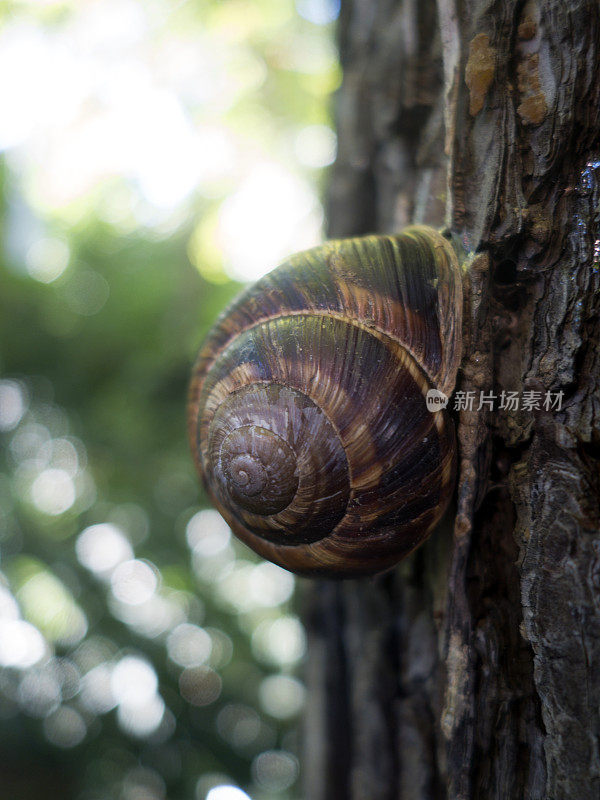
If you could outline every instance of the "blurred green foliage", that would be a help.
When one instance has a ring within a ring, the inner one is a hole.
[[[304,655],[304,631],[293,610],[293,577],[234,542],[198,487],[185,436],[185,402],[190,366],[202,337],[240,285],[228,276],[254,274],[257,254],[245,255],[244,236],[263,237],[278,209],[294,223],[276,225],[276,246],[265,240],[265,266],[317,234],[321,211],[317,192],[323,169],[334,156],[327,100],[340,79],[330,32],[337,3],[279,0],[178,2],[89,2],[4,3],[1,8],[0,69],[14,76],[11,87],[0,89],[6,122],[0,124],[1,167],[0,358],[0,796],[16,800],[56,797],[81,800],[241,800],[282,800],[299,797],[298,726],[305,691],[295,672]],[[269,196],[280,187],[287,200]]]

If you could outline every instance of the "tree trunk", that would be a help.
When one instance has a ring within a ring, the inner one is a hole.
[[[345,0],[338,30],[344,79],[337,101],[339,151],[330,186],[330,234],[340,236],[376,230],[390,232],[414,221],[452,228],[472,251],[488,254],[475,261],[465,303],[467,344],[458,390],[518,391],[522,407],[457,413],[460,465],[455,509],[427,543],[390,573],[368,580],[302,582],[310,648],[306,674],[309,696],[305,730],[305,797],[309,800],[423,800],[431,798],[527,798],[600,798],[600,533],[599,529],[600,357],[599,271],[600,265],[600,7],[589,0],[521,2],[477,0]],[[563,392],[562,409],[523,410],[525,391]]]

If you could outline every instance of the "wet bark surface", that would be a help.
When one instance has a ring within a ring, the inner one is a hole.
[[[456,413],[460,466],[455,506],[428,542],[392,572],[369,580],[300,582],[310,646],[306,674],[309,698],[305,729],[304,796],[313,800],[419,800],[445,798],[600,798],[600,149],[600,8],[594,2],[459,2],[423,0],[345,0],[338,32],[344,79],[337,101],[338,158],[330,180],[329,215],[331,236],[395,230],[413,221],[451,228],[471,251],[484,254],[473,263],[465,302],[467,342],[457,391],[494,392],[495,408]],[[562,408],[523,409],[524,392],[562,393]],[[520,409],[499,408],[501,392],[518,392]]]

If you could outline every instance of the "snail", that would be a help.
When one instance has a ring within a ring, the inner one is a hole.
[[[188,430],[195,463],[211,499],[236,535],[263,557],[294,572],[312,576],[343,577],[375,573],[391,567],[422,543],[440,520],[454,491],[456,453],[454,426],[446,409],[429,412],[425,398],[431,389],[451,395],[461,357],[462,281],[457,249],[444,234],[424,226],[413,226],[393,236],[377,235],[333,241],[295,255],[246,290],[222,314],[199,352],[189,388]]]

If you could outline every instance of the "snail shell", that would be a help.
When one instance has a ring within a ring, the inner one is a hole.
[[[462,284],[457,255],[451,243],[437,230],[413,226],[394,236],[371,236],[329,242],[294,256],[241,294],[219,319],[198,355],[189,392],[188,429],[195,462],[212,500],[237,536],[262,556],[294,572],[311,575],[344,576],[374,573],[393,565],[420,544],[440,520],[454,488],[455,440],[453,424],[446,411],[429,412],[424,398],[432,387],[449,395],[453,389],[461,355]]]

